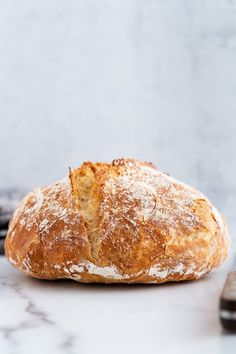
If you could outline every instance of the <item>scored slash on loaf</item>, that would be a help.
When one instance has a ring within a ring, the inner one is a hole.
[[[129,283],[162,283],[168,281],[180,281],[200,278],[221,264],[227,255],[230,243],[226,225],[220,214],[203,194],[161,172],[153,164],[130,159],[118,159],[110,163],[94,163],[86,162],[76,169],[71,170],[67,178],[50,186],[37,189],[27,195],[15,212],[11,221],[5,245],[6,256],[14,266],[29,275],[37,278],[48,279],[70,278],[80,282]]]

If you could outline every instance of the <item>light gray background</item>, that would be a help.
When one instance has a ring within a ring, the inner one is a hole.
[[[235,226],[234,215],[236,196],[235,140],[236,114],[236,1],[188,0],[86,0],[64,1],[0,0],[0,188],[19,186],[28,190],[36,186],[50,183],[65,176],[68,166],[77,167],[83,160],[106,161],[123,156],[134,157],[154,162],[163,170],[184,181],[197,187],[207,194],[225,215],[229,222],[232,231]]]

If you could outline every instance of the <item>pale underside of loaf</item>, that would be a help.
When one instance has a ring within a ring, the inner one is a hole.
[[[230,243],[226,226],[221,216],[205,196],[196,190],[172,178],[158,170],[151,164],[129,159],[119,159],[109,164],[101,163],[93,164],[89,162],[85,163],[79,168],[71,171],[66,179],[48,187],[39,188],[26,196],[12,218],[5,246],[6,255],[12,264],[27,274],[37,278],[48,279],[70,278],[82,282],[160,283],[170,281],[197,279],[206,274],[221,264],[227,255]]]

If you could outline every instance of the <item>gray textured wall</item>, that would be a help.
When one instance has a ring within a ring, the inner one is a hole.
[[[110,160],[116,157],[127,156],[153,161],[165,171],[199,188],[209,196],[229,220],[232,229],[234,225],[234,208],[236,193],[235,142],[236,94],[236,1],[133,0],[25,1],[0,1],[0,147],[0,188],[18,186],[28,189],[62,178],[65,174],[68,166],[76,167],[84,160]]]

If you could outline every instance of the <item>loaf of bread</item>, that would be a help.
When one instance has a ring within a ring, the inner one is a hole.
[[[71,170],[67,178],[50,186],[37,189],[27,195],[13,215],[5,244],[6,256],[14,266],[32,277],[47,279],[69,278],[80,282],[127,283],[158,283],[196,279],[200,278],[221,264],[227,255],[230,243],[225,223],[221,216],[205,196],[196,190],[172,178],[156,169],[152,164],[130,159],[118,159],[110,163],[94,163],[86,162],[77,169]]]

